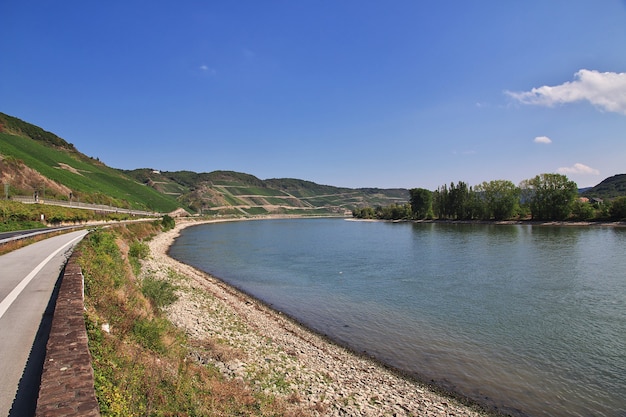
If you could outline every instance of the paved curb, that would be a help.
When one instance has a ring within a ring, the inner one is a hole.
[[[77,255],[73,254],[66,265],[57,300],[48,341],[36,411],[36,416],[47,417],[64,416],[99,417],[100,413],[94,387],[94,377],[90,354],[88,348],[88,339],[83,316],[84,310],[83,277],[81,269],[76,260]]]

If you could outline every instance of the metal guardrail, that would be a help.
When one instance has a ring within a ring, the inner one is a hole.
[[[106,212],[119,213],[142,216],[160,217],[162,213],[151,212],[114,207],[114,206],[85,203],[71,201],[55,200],[39,198],[38,199],[28,196],[11,196],[11,200],[21,202],[27,204],[42,204],[59,206],[73,208],[85,209],[95,211],[102,211]]]
[[[38,229],[30,231],[15,231],[15,235],[6,238],[0,239],[0,245],[14,241],[25,239],[36,236],[46,234],[67,230],[78,229],[86,226],[79,225],[77,226],[68,226],[58,227],[47,229]]]

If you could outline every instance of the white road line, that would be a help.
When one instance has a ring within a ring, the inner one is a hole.
[[[0,319],[2,317],[24,289],[36,275],[52,258],[67,247],[71,245],[78,240],[82,239],[84,235],[75,238],[63,246],[59,248],[51,254],[32,270],[5,298],[0,304]]]

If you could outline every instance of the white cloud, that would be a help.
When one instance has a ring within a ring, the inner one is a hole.
[[[600,174],[599,170],[590,167],[581,163],[576,163],[571,167],[560,167],[556,172],[563,174],[572,174],[593,175],[598,175]]]
[[[557,104],[571,103],[581,101],[586,101],[603,110],[611,112],[626,114],[626,73],[605,72],[601,73],[595,70],[580,69],[575,75],[575,80],[555,86],[542,86],[526,92],[514,92],[506,91],[505,93],[514,99],[524,104],[538,105],[551,107]]]
[[[200,66],[199,69],[209,75],[216,75],[216,70],[204,64]]]
[[[552,142],[552,141],[549,137],[545,136],[537,136],[539,137],[535,137],[534,141],[535,143],[546,144],[551,144]]]

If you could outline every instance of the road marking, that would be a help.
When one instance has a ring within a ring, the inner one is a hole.
[[[0,303],[0,319],[2,317],[24,289],[36,275],[50,260],[60,252],[78,240],[82,239],[85,235],[82,235],[75,238],[58,249],[51,254],[32,270]]]

